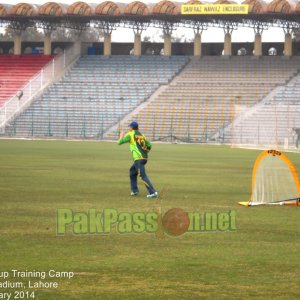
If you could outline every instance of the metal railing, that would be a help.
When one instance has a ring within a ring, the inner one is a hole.
[[[54,81],[58,79],[63,75],[65,71],[80,55],[77,47],[73,46],[57,56],[50,62],[38,73],[32,78],[22,87],[17,91],[15,95],[10,98],[0,109],[0,133],[3,132],[7,123],[29,106],[36,96],[40,93]]]

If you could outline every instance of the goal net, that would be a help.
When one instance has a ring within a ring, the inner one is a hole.
[[[240,202],[240,204],[248,206],[267,204],[296,205],[300,205],[300,186],[296,169],[292,163],[287,157],[286,155],[281,152],[274,150],[268,150],[262,152],[258,157],[254,165],[252,177],[252,193],[249,202]]]

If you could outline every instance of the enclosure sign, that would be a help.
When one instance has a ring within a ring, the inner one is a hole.
[[[215,15],[216,14],[248,14],[248,5],[244,4],[195,4],[193,5],[182,5],[181,8],[181,14],[185,15],[202,14],[202,15],[211,14]]]

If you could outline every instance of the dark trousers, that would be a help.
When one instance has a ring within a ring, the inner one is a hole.
[[[300,136],[298,133],[296,136],[296,140],[295,145],[296,143],[296,148],[299,148]]]
[[[151,194],[152,194],[156,192],[156,191],[152,184],[147,176],[145,168],[147,161],[146,159],[142,159],[142,160],[135,160],[129,171],[130,175],[131,189],[132,192],[138,192],[137,180],[137,176],[139,175],[144,183],[150,195]]]

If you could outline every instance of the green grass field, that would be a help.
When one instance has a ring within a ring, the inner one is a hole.
[[[176,206],[187,211],[212,212],[237,210],[237,230],[233,232],[187,233],[179,237],[166,236],[160,240],[153,234],[74,235],[70,232],[64,236],[56,236],[56,208],[70,208],[76,211],[86,211],[90,208],[115,208],[124,212],[153,211],[156,202],[145,198],[146,190],[140,185],[140,195],[133,199],[129,195],[128,169],[131,163],[131,156],[127,145],[120,147],[113,143],[46,141],[26,141],[0,140],[0,272],[13,269],[46,271],[53,269],[60,271],[75,271],[74,279],[58,279],[59,288],[36,290],[36,299],[50,300],[69,299],[266,299],[300,299],[300,208],[276,206],[245,208],[238,205],[238,201],[248,200],[250,194],[252,166],[260,151],[235,149],[215,146],[155,144],[147,167],[149,176],[159,190],[164,190],[162,205],[163,212]],[[299,171],[300,169],[300,154],[287,154]],[[0,289],[0,293],[8,290]]]

